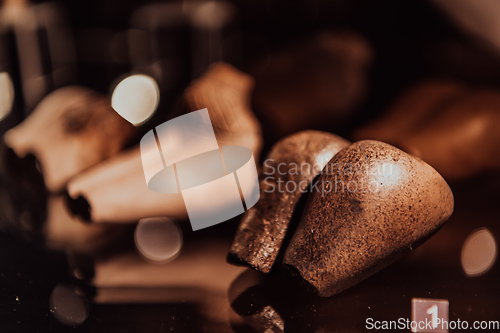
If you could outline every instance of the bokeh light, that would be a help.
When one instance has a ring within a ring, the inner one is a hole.
[[[140,125],[148,120],[155,112],[159,102],[160,97],[158,85],[152,77],[145,75],[135,75],[127,77],[116,86],[112,95],[112,107],[118,114],[131,123],[136,126]]]
[[[135,230],[135,241],[136,247],[140,254],[148,261],[152,263],[159,264],[166,263],[174,259],[179,253],[182,247],[183,242],[182,231],[175,221],[168,218],[159,217],[157,218],[147,218],[140,220]]]
[[[471,233],[467,238],[462,248],[461,259],[463,269],[468,276],[478,276],[487,272],[493,265],[497,256],[497,249],[495,239],[489,230],[485,228],[480,228]]]
[[[87,318],[89,314],[89,309],[87,300],[80,294],[76,288],[68,284],[60,283],[53,290],[51,294],[49,303],[51,312],[58,321],[69,326],[74,326],[81,325]]]

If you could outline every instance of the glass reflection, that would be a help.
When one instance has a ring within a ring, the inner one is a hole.
[[[491,232],[486,228],[480,228],[471,233],[467,238],[462,248],[461,257],[462,268],[468,276],[474,277],[475,276],[479,276],[487,272],[493,265],[497,256],[496,242]]]
[[[176,258],[182,248],[183,240],[182,233],[180,228],[175,221],[167,218],[147,218],[139,221],[139,222],[135,230],[135,243],[137,249],[143,258],[149,262],[157,264],[162,264],[171,261]]]

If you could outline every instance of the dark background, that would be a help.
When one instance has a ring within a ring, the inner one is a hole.
[[[453,24],[449,18],[427,1],[407,0],[301,1],[241,0],[232,1],[238,10],[237,30],[241,39],[241,56],[233,64],[242,70],[252,73],[266,55],[323,29],[346,30],[355,32],[365,37],[374,49],[375,58],[369,74],[369,93],[348,124],[340,128],[331,127],[338,134],[348,137],[353,129],[379,115],[400,92],[416,82],[430,78],[451,78],[477,86],[499,87],[500,83],[500,57],[486,44],[465,34]],[[47,305],[47,300],[54,286],[61,281],[70,281],[67,259],[63,254],[42,252],[36,245],[25,243],[2,233],[0,237],[1,261],[0,328],[1,332],[49,332],[53,331],[126,332],[145,332],[168,331],[164,313],[176,314],[179,319],[172,324],[177,332],[195,332],[202,330],[203,320],[189,304],[141,305],[96,305],[91,308],[92,314],[83,326],[72,328],[61,325],[51,317]],[[317,327],[336,327],[343,331],[361,331],[359,319],[371,314],[365,308],[375,307],[383,302],[394,302],[394,316],[400,313],[401,304],[409,304],[409,298],[402,300],[401,294],[424,294],[433,288],[437,289],[437,297],[455,297],[457,306],[455,314],[467,313],[466,309],[472,305],[478,310],[479,318],[500,320],[498,313],[498,263],[488,276],[472,282],[460,273],[457,264],[452,268],[440,270],[435,267],[429,268],[429,281],[421,270],[413,268],[406,274],[401,274],[408,269],[404,264],[392,267],[350,291],[335,302],[323,302],[321,316],[295,306],[309,319],[300,319],[289,309],[284,312],[290,323],[301,329],[311,322]],[[115,37],[129,28],[130,15],[138,8],[150,2],[125,0],[73,0],[58,2],[67,14],[66,18],[75,42],[77,58],[77,74],[72,83],[87,86],[106,94],[110,92],[117,78],[131,71],[130,59],[126,56],[126,42]],[[477,183],[461,185],[457,200],[470,207],[478,207],[487,217],[487,224],[500,236],[494,223],[498,216],[498,193],[487,178]],[[231,233],[235,227],[226,225],[215,227],[208,234]],[[329,311],[346,311],[346,317],[334,316],[328,320]],[[474,294],[486,295],[491,291],[486,304],[474,298]],[[184,78],[179,83],[178,94],[182,91],[191,78]],[[475,193],[484,191],[488,193],[487,199],[477,199]],[[458,224],[470,229],[465,218],[458,218]],[[168,109],[174,104],[175,96],[163,108]],[[474,212],[463,215],[474,220]],[[279,302],[271,296],[269,302]],[[108,52],[113,43],[114,53]],[[461,298],[457,296],[460,291],[465,295]],[[300,304],[300,298],[291,300]],[[443,233],[442,240],[450,234]],[[375,282],[375,287],[366,288]]]

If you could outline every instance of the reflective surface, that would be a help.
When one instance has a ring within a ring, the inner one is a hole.
[[[486,228],[481,228],[476,230],[470,234],[464,243],[461,255],[462,266],[466,274],[470,276],[478,276],[487,272],[495,263],[497,256],[497,245],[494,237],[490,231]]]
[[[411,298],[447,299],[450,304],[450,320],[466,320],[471,324],[477,320],[499,320],[498,311],[500,292],[500,263],[487,254],[478,257],[491,264],[491,268],[480,275],[470,276],[465,273],[463,265],[464,251],[474,245],[474,238],[481,237],[480,247],[491,247],[487,240],[500,238],[498,195],[499,178],[490,177],[454,186],[456,209],[450,221],[427,242],[408,256],[357,285],[330,298],[320,298],[281,273],[265,278],[260,273],[227,264],[225,258],[230,245],[236,221],[230,221],[196,233],[186,231],[184,248],[179,257],[164,265],[153,265],[145,262],[136,254],[132,243],[128,250],[106,256],[90,266],[96,277],[87,279],[89,269],[84,260],[67,260],[63,254],[42,251],[33,245],[20,242],[4,234],[0,234],[0,296],[7,315],[2,319],[2,328],[9,332],[43,330],[90,332],[262,332],[271,328],[271,332],[280,332],[284,327],[286,332],[364,332],[367,318],[378,320],[394,320],[411,317]]]
[[[426,243],[406,257],[357,285],[330,298],[319,298],[304,288],[298,288],[294,281],[285,278],[281,275],[266,278],[253,272],[248,272],[242,275],[232,284],[229,294],[233,310],[245,319],[245,324],[234,331],[247,332],[251,328],[258,332],[282,332],[281,327],[285,327],[285,332],[366,332],[366,321],[369,317],[379,321],[411,318],[411,298],[447,299],[450,305],[450,320],[463,320],[472,325],[474,321],[499,321],[498,308],[500,300],[500,264],[496,260],[489,271],[475,277],[469,276],[461,269],[462,246],[469,247],[471,233],[479,237],[499,237],[500,229],[497,222],[500,210],[491,204],[497,199],[498,178],[489,185],[456,187],[454,193],[458,204],[454,214],[447,224]],[[485,229],[476,230],[479,225],[486,226],[491,233],[486,234]],[[486,253],[479,260],[488,260],[490,254]],[[477,193],[481,193],[481,199],[475,197]],[[483,246],[489,246],[487,242],[483,242]]]

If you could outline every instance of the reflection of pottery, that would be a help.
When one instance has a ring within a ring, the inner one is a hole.
[[[246,325],[250,326],[255,332],[284,332],[284,322],[280,315],[272,305],[272,295],[279,294],[284,290],[273,288],[273,293],[266,293],[264,290],[271,280],[262,274],[252,270],[247,270],[235,279],[231,285],[228,292],[229,299],[232,308],[235,313],[242,318]],[[234,327],[238,324],[232,323]],[[279,286],[284,286],[280,282]]]
[[[320,32],[303,42],[273,54],[270,58],[270,62],[256,76],[256,87],[254,95],[255,110],[270,130],[267,134],[273,137],[273,141],[301,130],[308,129],[326,129],[333,124],[338,125],[352,114],[356,107],[364,97],[366,88],[366,73],[372,58],[372,51],[369,45],[361,36],[351,33]]]
[[[33,154],[29,154],[23,158],[18,158],[14,151],[6,146],[3,142],[0,142],[0,182],[1,186],[0,191],[0,228],[20,236],[26,240],[33,241],[34,239],[41,240],[42,225],[47,215],[47,205],[48,195],[45,186],[43,177],[40,172],[36,167],[37,163],[37,159]]]
[[[47,208],[47,217],[42,227],[43,235],[46,246],[53,250],[61,250],[82,254],[94,254],[99,252],[107,245],[122,238],[127,230],[123,225],[85,224],[70,215],[65,206],[65,197],[50,195],[48,199]]]
[[[412,297],[435,298],[448,299],[457,317],[470,322],[477,320],[496,320],[497,310],[494,306],[499,293],[492,289],[495,283],[498,269],[483,280],[467,278],[458,267],[445,267],[429,265],[423,260],[411,263],[400,261],[357,285],[341,293],[328,298],[321,298],[312,293],[306,293],[298,286],[280,276],[265,279],[260,282],[247,284],[247,289],[242,290],[231,304],[233,311],[250,327],[256,332],[265,332],[266,328],[273,332],[282,332],[281,327],[287,332],[308,333],[331,332],[366,332],[367,318],[378,320],[396,320],[409,317]],[[238,330],[236,326],[234,332],[248,332],[243,329]],[[468,311],[469,306],[476,309],[481,311]],[[233,327],[238,324],[235,320]]]
[[[211,65],[205,74],[191,83],[184,93],[184,98],[188,111],[192,111],[207,108],[219,146],[243,146],[252,150],[255,160],[259,160],[262,144],[261,125],[251,109],[251,96],[254,86],[252,77],[223,62],[219,62]]]

